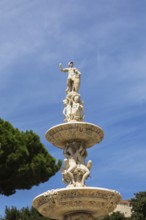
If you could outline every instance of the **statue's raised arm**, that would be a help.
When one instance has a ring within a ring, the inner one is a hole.
[[[72,61],[68,63],[68,67],[67,68],[63,68],[61,62],[59,65],[60,71],[63,72],[68,72],[67,85],[66,93],[68,94],[68,93],[73,91],[78,93],[78,92],[80,85],[80,77],[81,73],[77,70],[79,69],[73,67],[74,63]]]
[[[68,68],[64,68],[62,67],[62,63],[60,63],[59,66],[61,72],[68,72]]]

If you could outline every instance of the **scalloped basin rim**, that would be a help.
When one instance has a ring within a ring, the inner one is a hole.
[[[33,201],[33,207],[37,209],[42,215],[49,218],[62,220],[65,215],[70,213],[83,212],[89,213],[95,218],[100,217],[106,215],[111,212],[115,209],[117,204],[121,201],[121,197],[119,193],[117,191],[104,188],[90,187],[75,187],[73,188],[66,188],[51,190],[45,192],[36,197]]]
[[[63,149],[65,145],[65,143],[72,141],[79,141],[83,142],[85,147],[87,148],[91,147],[96,144],[102,141],[104,134],[103,130],[98,126],[94,124],[86,122],[68,122],[70,123],[65,123],[59,124],[48,129],[45,135],[46,139],[55,146]]]
[[[37,198],[43,195],[45,195],[43,194],[49,192],[53,191],[51,192],[55,191],[59,192],[60,191],[64,191],[75,190],[79,190],[77,189],[82,190],[87,190],[85,189],[91,190],[95,190],[93,189],[98,190],[110,192],[117,193],[120,195],[120,193],[118,191],[106,188],[98,187],[73,187],[71,188],[58,188],[46,191],[47,192],[42,193],[35,197],[33,201]]]

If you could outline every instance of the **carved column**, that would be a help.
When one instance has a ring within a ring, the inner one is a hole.
[[[67,187],[73,187],[71,186],[77,187],[75,186],[80,186],[84,187],[85,185],[85,180],[89,177],[90,173],[90,170],[92,165],[92,161],[90,159],[87,164],[85,164],[85,160],[87,156],[87,152],[83,142],[79,141],[73,141],[71,142],[67,142],[65,145],[64,152],[63,150],[64,155],[66,158],[64,161],[65,167],[62,169],[63,181],[66,185],[67,183]]]

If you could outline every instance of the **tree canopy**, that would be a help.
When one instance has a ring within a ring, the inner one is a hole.
[[[9,122],[0,119],[0,178],[0,194],[9,195],[14,194],[17,189],[29,189],[33,186],[46,181],[52,176],[59,170],[61,165],[61,160],[56,165],[56,160],[50,155],[44,146],[40,141],[39,136],[35,134],[32,130],[24,132],[18,129],[13,127]]]
[[[134,194],[135,196],[135,197],[131,199],[132,213],[132,218],[130,219],[135,220],[146,220],[146,192],[139,192]]]
[[[33,207],[30,208],[26,207],[28,208],[23,208],[19,210],[15,207],[11,207],[11,208],[6,207],[5,212],[5,213],[4,217],[0,217],[0,220],[31,220],[29,219],[34,220],[48,220],[48,218],[44,217],[36,211]]]
[[[132,209],[132,213],[131,217],[128,218],[124,217],[124,215],[118,212],[112,213],[112,214],[107,216],[102,219],[103,220],[122,220],[126,219],[133,220],[146,220],[146,192],[139,192],[134,194],[134,199],[133,197],[130,201]]]
[[[119,212],[114,212],[110,215],[106,216],[103,218],[101,219],[104,220],[126,220],[126,217],[124,216],[125,215]]]

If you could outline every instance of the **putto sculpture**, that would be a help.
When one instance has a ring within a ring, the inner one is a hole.
[[[85,161],[85,160],[87,156],[87,152],[85,147],[83,146],[81,142],[74,141],[76,142],[67,143],[64,149],[64,151],[63,153],[66,158],[64,161],[65,166],[62,170],[63,178],[63,183],[64,181],[66,185],[67,183],[67,187],[77,186],[81,186],[84,187],[85,185],[85,181],[90,175],[90,170],[92,166],[92,162],[93,161],[89,160],[86,166]]]
[[[71,92],[65,97],[67,98],[63,100],[64,106],[64,108],[63,113],[65,117],[64,121],[66,122],[75,121],[83,121],[84,117],[84,108],[83,104],[85,104],[81,101],[80,96],[80,95],[75,92]]]
[[[107,214],[113,211],[116,207],[117,203],[121,200],[121,196],[117,191],[103,188],[94,187],[90,187],[86,186],[86,181],[90,175],[90,171],[92,166],[92,161],[88,160],[86,163],[87,153],[87,149],[101,142],[104,136],[103,130],[98,126],[84,121],[84,104],[79,93],[78,93],[80,85],[80,78],[81,74],[78,69],[73,67],[73,62],[69,62],[68,67],[63,69],[62,64],[59,65],[61,72],[68,72],[66,95],[65,99],[63,100],[64,106],[63,114],[65,123],[60,124],[53,127],[48,130],[45,135],[47,140],[55,146],[63,150],[64,160],[64,167],[61,169],[63,182],[67,185],[66,188],[51,190],[41,194],[33,200],[33,205],[43,216],[48,217],[53,219],[64,220],[94,220]]]

